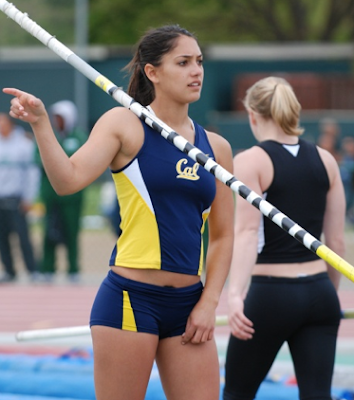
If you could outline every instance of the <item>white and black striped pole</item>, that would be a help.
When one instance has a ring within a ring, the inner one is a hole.
[[[281,228],[300,242],[306,247],[344,275],[354,283],[354,267],[338,255],[292,220],[237,179],[230,173],[164,123],[107,78],[101,74],[54,37],[19,10],[12,4],[5,0],[0,0],[0,10],[17,23],[24,29],[93,82],[112,97],[119,103],[130,110],[172,144],[199,164],[221,181],[259,210]]]
[[[31,330],[19,331],[16,335],[16,339],[21,342],[26,341],[44,340],[51,339],[61,339],[71,337],[89,335],[91,332],[90,328],[87,324],[83,326],[68,327],[43,329]],[[228,319],[227,315],[220,315],[216,316],[215,325],[217,327],[222,327],[228,325]],[[341,311],[342,319],[350,319],[354,318],[354,309],[346,309]]]

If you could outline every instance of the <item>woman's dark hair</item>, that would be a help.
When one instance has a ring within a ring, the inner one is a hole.
[[[129,64],[125,67],[131,74],[127,92],[132,97],[138,102],[144,106],[148,105],[155,99],[155,93],[153,84],[147,77],[144,71],[145,64],[150,64],[156,67],[160,65],[163,56],[173,50],[176,45],[176,39],[181,36],[186,36],[191,37],[197,40],[193,34],[178,25],[167,25],[165,26],[147,31],[144,36],[140,39],[133,57]]]

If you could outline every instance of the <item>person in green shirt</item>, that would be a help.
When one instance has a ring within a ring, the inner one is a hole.
[[[43,275],[46,281],[52,281],[56,270],[56,250],[59,245],[65,246],[66,250],[68,266],[68,277],[70,281],[77,282],[79,275],[79,242],[80,220],[83,203],[83,190],[71,195],[61,196],[57,195],[52,186],[42,166],[42,172],[40,192],[40,197],[45,208],[44,229],[43,250],[40,265],[40,271]],[[50,117],[58,140],[66,154],[70,156],[76,152],[87,139],[87,135],[77,127],[77,116],[78,112],[75,104],[68,100],[62,100],[52,105],[48,111]],[[41,164],[39,150],[37,153],[37,161]]]

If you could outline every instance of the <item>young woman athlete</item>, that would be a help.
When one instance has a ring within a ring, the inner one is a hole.
[[[97,400],[143,400],[153,364],[156,360],[166,397],[170,400],[217,400],[219,396],[219,369],[217,351],[214,339],[215,312],[231,261],[233,236],[233,198],[231,190],[159,135],[130,111],[121,107],[115,107],[104,114],[95,125],[86,143],[68,159],[56,140],[42,101],[32,95],[16,89],[6,88],[4,92],[13,96],[10,115],[30,123],[35,134],[45,169],[55,190],[63,195],[79,191],[94,181],[109,167],[116,187],[120,210],[120,234],[110,260],[110,269],[98,292],[92,309],[90,322],[93,342],[95,387]],[[230,144],[219,135],[206,131],[188,117],[188,105],[200,98],[203,80],[203,57],[196,37],[178,26],[165,26],[147,32],[140,41],[130,67],[132,73],[128,93],[178,133],[213,158],[227,170],[232,171],[232,154]],[[203,265],[203,251],[202,234],[208,217],[209,237],[204,284],[201,280]]]

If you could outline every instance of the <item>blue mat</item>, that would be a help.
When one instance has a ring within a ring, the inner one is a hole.
[[[0,354],[0,400],[95,400],[93,377],[93,366],[92,349],[80,350],[73,349],[70,353],[59,356],[38,356],[18,354],[4,355]],[[256,398],[258,400],[298,400],[298,390],[296,385],[286,385],[287,376],[282,379],[276,381],[269,379],[265,379],[261,386]],[[157,368],[154,364],[145,400],[166,400],[159,377]],[[342,389],[334,389],[332,394],[336,398],[354,400],[353,392]],[[220,375],[223,383],[224,371],[220,370]],[[220,399],[222,399],[222,392],[223,384],[221,383]]]

